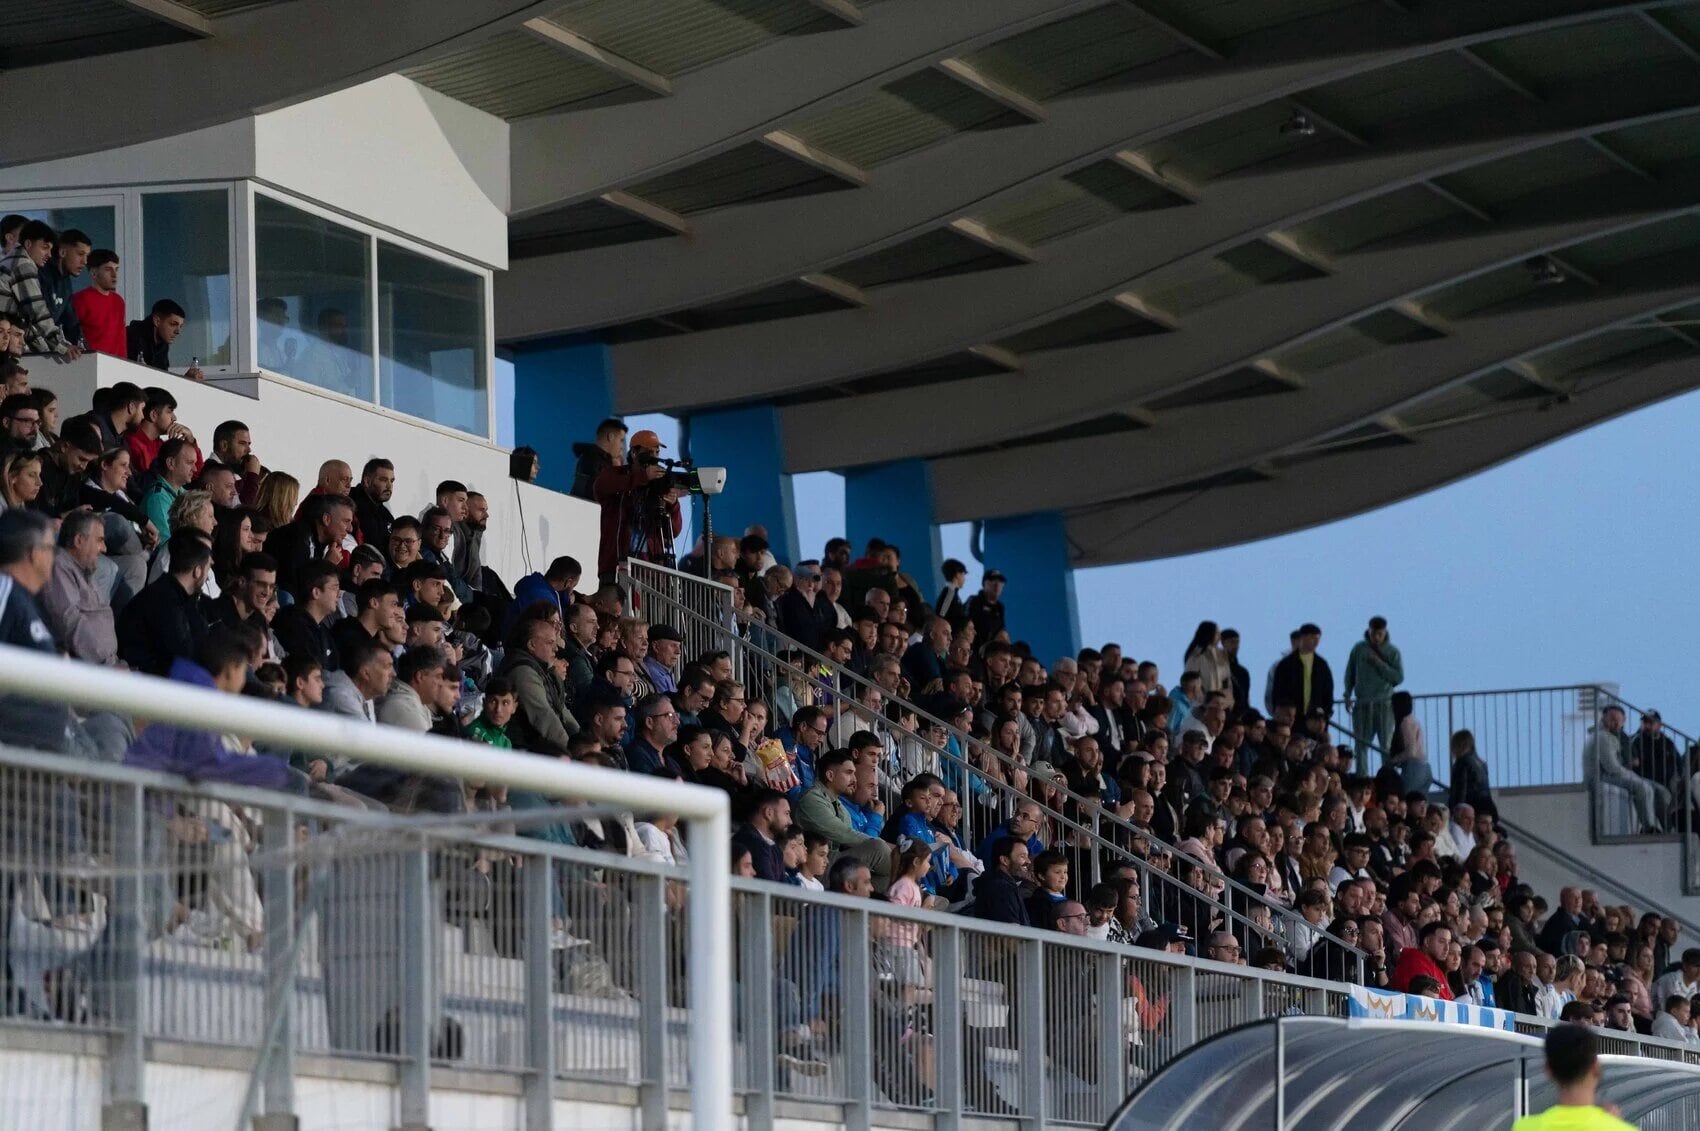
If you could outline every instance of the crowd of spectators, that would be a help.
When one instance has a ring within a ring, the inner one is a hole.
[[[1374,776],[1364,771],[1368,746],[1333,741],[1334,684],[1317,625],[1302,625],[1267,674],[1258,711],[1236,631],[1201,623],[1173,681],[1114,642],[1048,663],[1008,633],[1000,570],[964,600],[965,567],[947,561],[938,596],[904,570],[899,546],[832,539],[819,559],[779,563],[761,528],[700,544],[679,564],[732,586],[737,632],[793,661],[741,682],[728,649],[688,655],[678,625],[633,616],[612,575],[625,557],[670,557],[683,491],[659,460],[659,438],[610,420],[582,450],[575,488],[603,506],[600,583],[581,592],[582,566],[567,556],[510,585],[482,562],[489,515],[485,497],[447,478],[417,515],[391,513],[395,465],[384,457],[322,463],[311,486],[264,464],[241,420],[218,422],[205,451],[166,389],[120,384],[99,391],[92,412],[60,421],[51,392],[15,386],[13,357],[0,410],[0,642],[380,724],[724,789],[738,819],[733,865],[741,875],[1242,964],[1568,1017],[1694,1039],[1700,951],[1674,951],[1678,925],[1565,888],[1554,909],[1517,879],[1516,849],[1499,827],[1484,764],[1466,731],[1451,736],[1451,792],[1439,795],[1385,619],[1371,618],[1341,681],[1354,725],[1389,750]],[[153,726],[13,698],[0,699],[0,720],[13,740],[47,750],[304,793],[353,807],[439,813],[547,808],[555,800],[481,785],[473,768],[459,781]],[[668,816],[522,824],[521,834],[622,855],[680,863],[690,843]],[[206,887],[234,893],[165,918],[200,938],[259,944],[264,908],[250,880]],[[878,939],[882,971],[913,1002],[930,990],[926,930],[897,922]],[[187,814],[172,835],[242,845],[244,816]],[[799,971],[797,1071],[810,1071],[810,980]],[[58,354],[46,330],[24,313],[24,337]],[[19,248],[34,263],[38,241],[26,223]],[[246,869],[225,850],[221,876]]]

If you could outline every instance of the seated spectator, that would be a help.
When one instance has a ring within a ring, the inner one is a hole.
[[[986,855],[987,871],[975,884],[972,914],[978,919],[1028,926],[1030,921],[1027,907],[1021,896],[1021,884],[1030,877],[1030,864],[1025,843],[1013,837],[1005,836],[993,842]]]
[[[805,830],[824,836],[832,845],[836,855],[847,855],[868,866],[878,887],[888,886],[892,874],[893,862],[892,846],[880,839],[867,837],[856,831],[842,802],[843,797],[854,789],[857,770],[848,750],[834,750],[822,755],[817,765],[815,784],[802,794],[797,806],[797,821]]]
[[[381,550],[388,548],[394,516],[387,505],[392,497],[395,478],[394,465],[389,459],[374,457],[366,462],[362,470],[360,481],[350,492],[362,541]]]
[[[550,620],[536,618],[523,621],[518,625],[498,674],[508,678],[519,705],[509,728],[512,744],[519,749],[560,757],[568,756],[570,740],[581,728],[572,713],[564,684],[555,666],[559,642],[558,630]]]
[[[121,437],[132,458],[133,490],[141,490],[150,484],[144,482],[155,467],[163,444],[169,440],[183,440],[194,448],[195,460],[189,479],[199,474],[202,462],[194,434],[176,418],[177,401],[167,389],[151,387],[145,390],[146,402],[140,420]]]
[[[175,660],[195,657],[207,636],[207,627],[198,599],[210,573],[212,557],[211,543],[198,531],[184,530],[172,537],[166,545],[167,572],[149,584],[126,605],[116,622],[119,657],[133,670],[159,676],[168,675]]]
[[[106,544],[102,517],[87,510],[76,510],[65,516],[59,530],[59,552],[55,555],[51,579],[38,595],[43,614],[60,645],[71,657],[91,663],[110,666],[117,663],[117,643],[114,614],[108,596],[97,589],[92,581]]]
[[[1691,1009],[1691,1000],[1676,993],[1665,999],[1662,1009],[1653,1020],[1650,1035],[1656,1038],[1693,1044],[1700,1044],[1700,1034],[1690,1025]]]
[[[274,531],[295,521],[299,507],[300,490],[298,479],[283,471],[272,471],[262,477],[255,499],[255,508]]]
[[[246,424],[238,420],[225,420],[216,427],[213,434],[213,458],[207,461],[202,470],[203,479],[213,467],[227,468],[234,480],[235,500],[219,505],[251,507],[255,506],[261,481],[267,473],[253,450],[251,432]]]
[[[473,597],[472,589],[465,579],[454,572],[449,554],[450,544],[454,537],[454,523],[447,510],[438,505],[426,509],[421,521],[422,541],[421,556],[426,561],[438,566],[443,572],[443,580],[449,585],[459,603],[469,603]]]
[[[1614,703],[1605,708],[1584,749],[1583,759],[1585,779],[1598,799],[1601,795],[1601,786],[1614,786],[1628,794],[1630,804],[1639,822],[1638,833],[1658,835],[1663,833],[1663,815],[1669,808],[1670,792],[1663,784],[1651,781],[1632,770],[1627,764],[1623,731],[1625,711]]]
[[[177,494],[165,516],[165,520],[175,531],[195,533],[204,536],[210,546],[217,529],[216,518],[210,497],[206,492],[190,489]],[[148,581],[152,581],[163,575],[168,565],[163,548],[157,548],[149,561]],[[210,571],[202,592],[210,599],[220,595],[215,576]]]
[[[156,370],[167,371],[171,369],[170,347],[180,334],[186,322],[186,313],[181,305],[169,298],[161,298],[154,303],[147,318],[130,321],[126,331],[126,358]],[[190,380],[201,381],[205,377],[198,366],[190,366],[183,375]]]
[[[478,492],[468,490],[466,494],[464,517],[454,521],[452,548],[450,555],[450,571],[462,579],[472,592],[482,592],[485,587],[485,568],[483,556],[483,540],[487,530],[489,518],[489,505],[487,497]]]
[[[297,600],[305,598],[303,571],[309,562],[320,560],[339,567],[347,557],[343,542],[353,528],[353,502],[346,496],[320,496],[304,502],[298,519],[272,531],[265,542],[265,549],[279,564],[279,586]]]
[[[82,333],[82,340],[87,350],[121,358],[127,357],[126,325],[127,317],[125,302],[118,290],[120,259],[112,249],[101,248],[91,251],[87,262],[90,285],[72,295],[71,304]]]
[[[36,450],[41,415],[30,392],[22,392],[7,395],[0,403],[0,440],[8,451],[30,452]]]
[[[305,793],[305,777],[293,772],[284,760],[229,749],[218,734],[155,722],[143,729],[124,756],[125,765],[188,776],[198,781],[222,782]],[[235,632],[221,628],[199,642],[192,656],[173,657],[168,675],[173,680],[234,695],[241,693],[249,678],[247,646]]]
[[[790,803],[783,793],[764,787],[751,798],[749,814],[733,835],[733,843],[746,848],[751,853],[755,877],[781,884],[787,880],[780,842],[781,835],[791,827]]]
[[[1401,951],[1389,983],[1391,988],[1405,992],[1415,992],[1411,987],[1413,979],[1422,976],[1433,977],[1439,985],[1437,996],[1445,1000],[1453,1000],[1453,994],[1447,984],[1443,964],[1452,945],[1453,935],[1451,928],[1445,922],[1437,921],[1426,924],[1420,932],[1418,945]]]
[[[40,613],[36,600],[53,576],[56,555],[52,525],[47,518],[32,510],[9,510],[0,516],[0,643],[50,654],[57,652],[54,636]],[[8,742],[29,749],[52,752],[64,751],[73,714],[63,704],[0,695],[0,721]]]
[[[394,663],[390,650],[371,639],[353,643],[342,651],[343,669],[325,675],[323,697],[319,708],[329,712],[373,723],[377,721],[375,703],[387,695],[395,673]]]
[[[492,676],[484,687],[482,704],[479,717],[467,727],[467,738],[500,749],[512,749],[513,745],[507,734],[507,727],[517,709],[518,701],[511,683],[502,676]]]
[[[271,624],[284,654],[312,657],[327,672],[340,668],[340,653],[331,631],[330,624],[340,598],[340,578],[336,566],[321,560],[306,562],[296,576],[303,590],[294,604],[279,610]]]
[[[57,236],[51,226],[39,220],[30,220],[23,227],[17,247],[0,262],[0,273],[8,282],[15,315],[15,323],[24,327],[28,352],[52,356],[60,361],[74,361],[82,352],[78,344],[68,338],[55,317],[55,308],[45,292],[41,272],[52,256]]]
[[[63,432],[43,454],[41,465],[42,488],[34,503],[35,508],[53,517],[59,517],[82,505],[83,483],[89,467],[100,454],[99,436],[92,423],[85,420],[73,420],[68,422]]]
[[[124,437],[133,429],[139,426],[144,418],[148,394],[138,385],[126,381],[116,383],[107,388],[95,390],[90,416],[100,431],[103,451],[125,444]]]
[[[0,460],[0,509],[40,509],[33,506],[41,492],[41,454],[32,450],[15,450],[7,453]]]
[[[1070,879],[1068,857],[1061,850],[1047,850],[1031,860],[1031,869],[1037,886],[1026,902],[1027,920],[1032,926],[1044,929],[1056,929],[1059,910],[1064,904]]]
[[[332,639],[339,651],[345,655],[355,642],[375,642],[386,648],[396,648],[405,644],[406,634],[405,614],[399,594],[391,583],[377,577],[361,583],[355,595],[355,615],[337,620],[331,629]]]
[[[672,701],[658,693],[652,693],[637,702],[633,711],[634,731],[628,754],[630,770],[640,773],[652,773],[661,768],[664,762],[664,751],[679,737],[680,715]],[[629,658],[621,657],[622,662],[630,664]]]
[[[1653,999],[1661,1002],[1674,995],[1692,998],[1700,993],[1700,948],[1691,947],[1682,952],[1679,966],[1657,978],[1651,988]]]
[[[195,475],[199,456],[192,445],[180,439],[166,439],[158,449],[158,455],[151,469],[155,474],[153,483],[142,499],[142,509],[162,539],[169,539],[171,532],[169,517],[173,505],[184,492]]]

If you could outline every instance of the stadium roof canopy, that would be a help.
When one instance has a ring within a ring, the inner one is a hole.
[[[0,152],[8,163],[187,130],[394,71],[511,122],[511,269],[497,281],[497,336],[511,345],[592,334],[612,344],[617,406],[622,412],[695,410],[753,401],[781,406],[785,465],[791,472],[843,468],[923,457],[941,523],[1060,509],[1078,564],[1141,560],[1266,536],[1388,504],[1700,382],[1700,4],[1672,0],[35,0],[7,22],[0,85],[12,102],[32,107],[0,124]],[[107,98],[18,101],[29,87],[95,88]]]
[[[1525,1111],[1540,1112],[1555,1102],[1556,1091],[1544,1072],[1540,1038],[1491,1029],[1404,1021],[1362,1021],[1293,1016],[1258,1022],[1230,1030],[1181,1054],[1148,1079],[1107,1124],[1108,1131],[1153,1131],[1196,1126],[1239,1131],[1467,1131],[1509,1128],[1516,1096],[1526,1095]],[[1700,1115],[1700,1066],[1682,1062],[1682,1050],[1672,1047],[1672,1060],[1602,1054],[1601,1100],[1616,1104],[1630,1123],[1651,1129],[1691,1127]]]

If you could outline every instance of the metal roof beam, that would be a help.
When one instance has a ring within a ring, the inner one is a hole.
[[[1172,21],[1157,15],[1144,3],[1134,0],[1116,0],[1121,6],[1133,11],[1139,18],[1157,28],[1177,42],[1208,58],[1219,61],[1225,58],[1222,52],[1210,44],[1181,28]]]
[[[121,6],[143,13],[161,22],[202,37],[214,35],[212,22],[206,15],[173,0],[116,0]]]
[[[1431,179],[1422,182],[1422,186],[1448,203],[1482,221],[1489,223],[1495,222],[1495,218],[1485,209],[1452,190],[1446,188],[1435,180]]]
[[[1644,25],[1668,43],[1676,47],[1693,61],[1700,62],[1700,48],[1662,21],[1650,10],[1643,8],[1637,10],[1636,15]]]
[[[1457,54],[1503,87],[1529,100],[1540,101],[1541,97],[1537,92],[1501,68],[1491,63],[1469,47],[1463,47],[1458,50]]]
[[[659,95],[672,95],[674,85],[667,77],[642,66],[614,52],[601,47],[582,36],[548,19],[536,18],[525,21],[523,27],[532,36],[581,61],[590,63],[624,81]]]
[[[963,59],[951,57],[940,60],[935,66],[938,70],[995,102],[1035,122],[1044,121],[1047,111],[1042,104],[1017,90],[987,76]]]
[[[852,26],[861,26],[865,21],[865,16],[859,7],[851,0],[805,0],[805,2],[820,10],[836,17]]]
[[[1652,181],[1658,180],[1655,175],[1607,143],[1597,135],[1586,139],[1588,144],[1598,153],[1612,163],[1643,180]]]
[[[861,288],[836,276],[825,273],[813,273],[799,277],[799,282],[821,292],[855,307],[866,307],[869,302],[866,292]]]
[[[680,235],[687,234],[690,229],[689,221],[680,214],[623,190],[614,190],[598,197],[603,203]]]
[[[761,140],[769,146],[819,170],[856,185],[866,185],[869,180],[869,173],[857,166],[810,144],[789,131],[776,130],[763,135]]]
[[[1297,99],[1288,99],[1291,104],[1314,123],[1360,148],[1367,148],[1369,143],[1364,136],[1344,125],[1338,119],[1323,114],[1314,108],[1314,104]]]

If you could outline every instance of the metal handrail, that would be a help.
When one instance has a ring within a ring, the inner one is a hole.
[[[1147,878],[1151,872],[1145,862],[1097,830],[1102,821],[1148,841],[1152,846],[1197,863],[1210,880],[1224,884],[1223,898],[1219,902],[1230,921],[1237,920],[1266,938],[1264,930],[1233,909],[1235,902],[1266,907],[1274,920],[1292,927],[1303,922],[1303,931],[1343,948],[1358,963],[1361,978],[1365,952],[1322,928],[1310,924],[1294,909],[1256,893],[1216,867],[1213,861],[1197,859],[1102,808],[1101,804],[1073,793],[1063,785],[1052,784],[1066,801],[1072,801],[1080,812],[1092,811],[1094,827],[1090,829],[1003,782],[985,776],[969,759],[960,757],[912,732],[904,734],[941,760],[998,792],[1007,791],[1020,801],[1031,801],[1055,821],[1092,839],[1092,846],[1136,865]],[[804,656],[809,663],[833,676],[833,694],[841,694],[840,681],[856,688],[879,690],[885,702],[892,703],[954,736],[968,750],[993,756],[1002,766],[1024,770],[1028,768],[969,735],[795,641],[764,623],[760,630]],[[724,634],[721,638],[756,653],[767,663],[788,669],[807,680],[817,680],[820,675],[792,663],[726,626],[716,626],[691,609],[627,573],[629,583],[647,599],[661,603]],[[1143,894],[1149,899],[1151,884],[1142,884]],[[1291,936],[1281,936],[1276,941],[1288,942]],[[1179,878],[1170,876],[1169,881],[1181,885]]]

